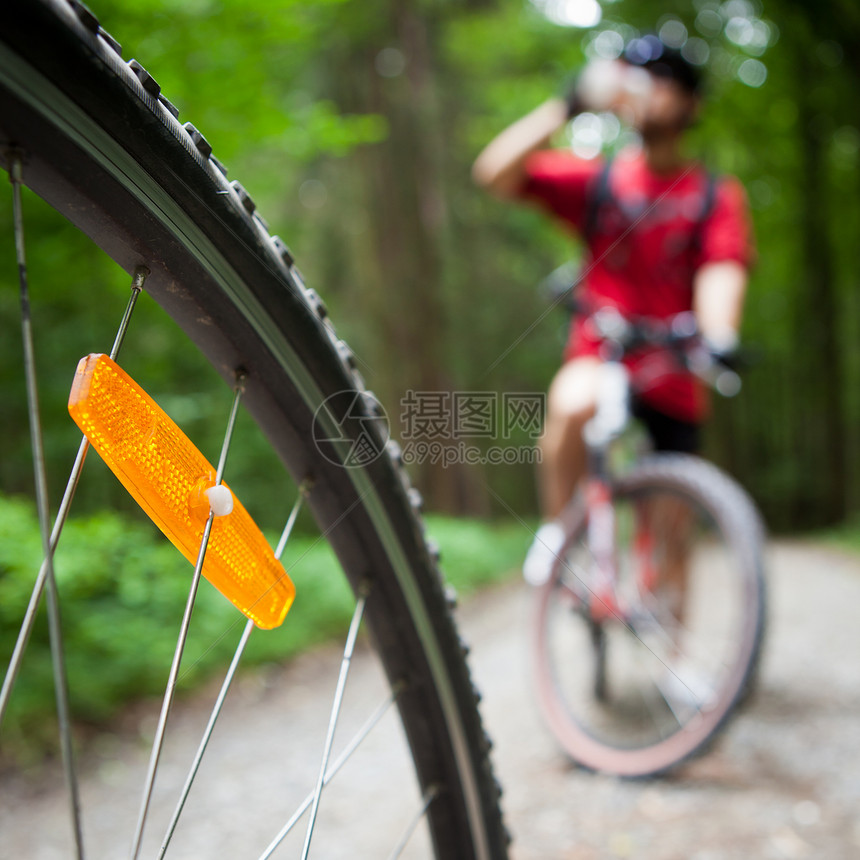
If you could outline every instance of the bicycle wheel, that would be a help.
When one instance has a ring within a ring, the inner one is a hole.
[[[241,185],[229,181],[202,135],[191,124],[182,125],[155,82],[135,61],[124,62],[118,45],[83,4],[61,0],[12,0],[4,7],[0,47],[0,137],[3,167],[9,169],[11,146],[22,154],[24,183],[85,233],[128,273],[148,268],[145,288],[231,386],[239,369],[245,378],[243,403],[296,483],[307,483],[309,504],[321,530],[334,549],[352,589],[366,604],[364,619],[394,694],[414,766],[433,856],[448,858],[504,858],[507,842],[477,704],[443,582],[417,513],[418,499],[402,467],[397,446],[378,433],[378,416],[346,345],[339,340],[316,294],[306,288],[286,246],[270,234]]]
[[[631,777],[658,774],[704,748],[727,720],[749,686],[759,658],[765,619],[765,584],[763,574],[763,532],[756,509],[745,492],[713,465],[685,455],[653,455],[615,484],[617,591],[611,602],[601,596],[585,539],[584,507],[571,512],[564,550],[549,582],[538,593],[533,633],[533,656],[539,703],[550,728],[571,759],[590,769]]]

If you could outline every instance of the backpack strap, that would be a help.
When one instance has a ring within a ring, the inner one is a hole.
[[[613,196],[610,182],[612,163],[612,157],[607,157],[597,176],[587,202],[582,234],[585,241],[589,242],[597,230],[600,211],[604,204],[610,201]],[[707,171],[706,178],[705,192],[703,196],[702,206],[694,224],[693,234],[691,238],[691,246],[698,250],[701,246],[704,225],[715,207],[719,176],[711,171]]]
[[[695,223],[693,234],[691,238],[691,246],[693,250],[698,251],[702,248],[703,229],[705,224],[715,207],[719,177],[711,171],[707,171],[705,193],[703,197],[702,207]]]
[[[583,238],[588,244],[597,231],[599,213],[602,206],[612,198],[610,178],[612,163],[612,156],[606,158],[597,176],[587,201],[582,233]]]

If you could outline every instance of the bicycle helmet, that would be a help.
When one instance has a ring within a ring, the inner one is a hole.
[[[653,75],[671,79],[678,82],[687,91],[695,94],[701,90],[701,72],[683,56],[680,50],[669,46],[653,33],[629,41],[620,58],[623,62],[646,69]]]

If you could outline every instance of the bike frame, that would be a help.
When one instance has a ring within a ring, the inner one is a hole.
[[[631,383],[629,370],[620,360],[610,359],[602,365],[596,413],[586,424],[584,432],[587,450],[587,468],[584,493],[587,512],[587,542],[592,559],[590,614],[597,623],[624,614],[616,593],[616,521],[609,464],[609,452],[612,444],[624,431],[629,423],[631,415],[630,405]]]
[[[630,371],[623,360],[628,351],[637,346],[663,346],[674,358],[677,366],[686,368],[722,393],[733,394],[740,388],[739,377],[732,371],[719,365],[706,350],[697,334],[695,320],[691,313],[683,313],[667,320],[629,321],[612,308],[598,310],[590,318],[603,339],[602,360],[595,415],[585,424],[584,433],[587,453],[584,498],[587,514],[586,538],[592,563],[589,591],[589,615],[596,624],[611,619],[627,621],[629,614],[617,592],[616,519],[609,454],[612,446],[630,425],[633,382]],[[636,584],[640,592],[650,591],[656,586],[657,574],[649,562],[653,540],[646,525],[638,523],[634,543],[636,556],[643,561],[636,565]]]

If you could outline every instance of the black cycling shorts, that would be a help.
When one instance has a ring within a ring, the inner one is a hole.
[[[655,450],[663,452],[698,453],[701,443],[701,424],[694,422],[690,422],[667,415],[640,401],[635,400],[633,406],[633,413],[635,417],[643,422],[652,440]]]

